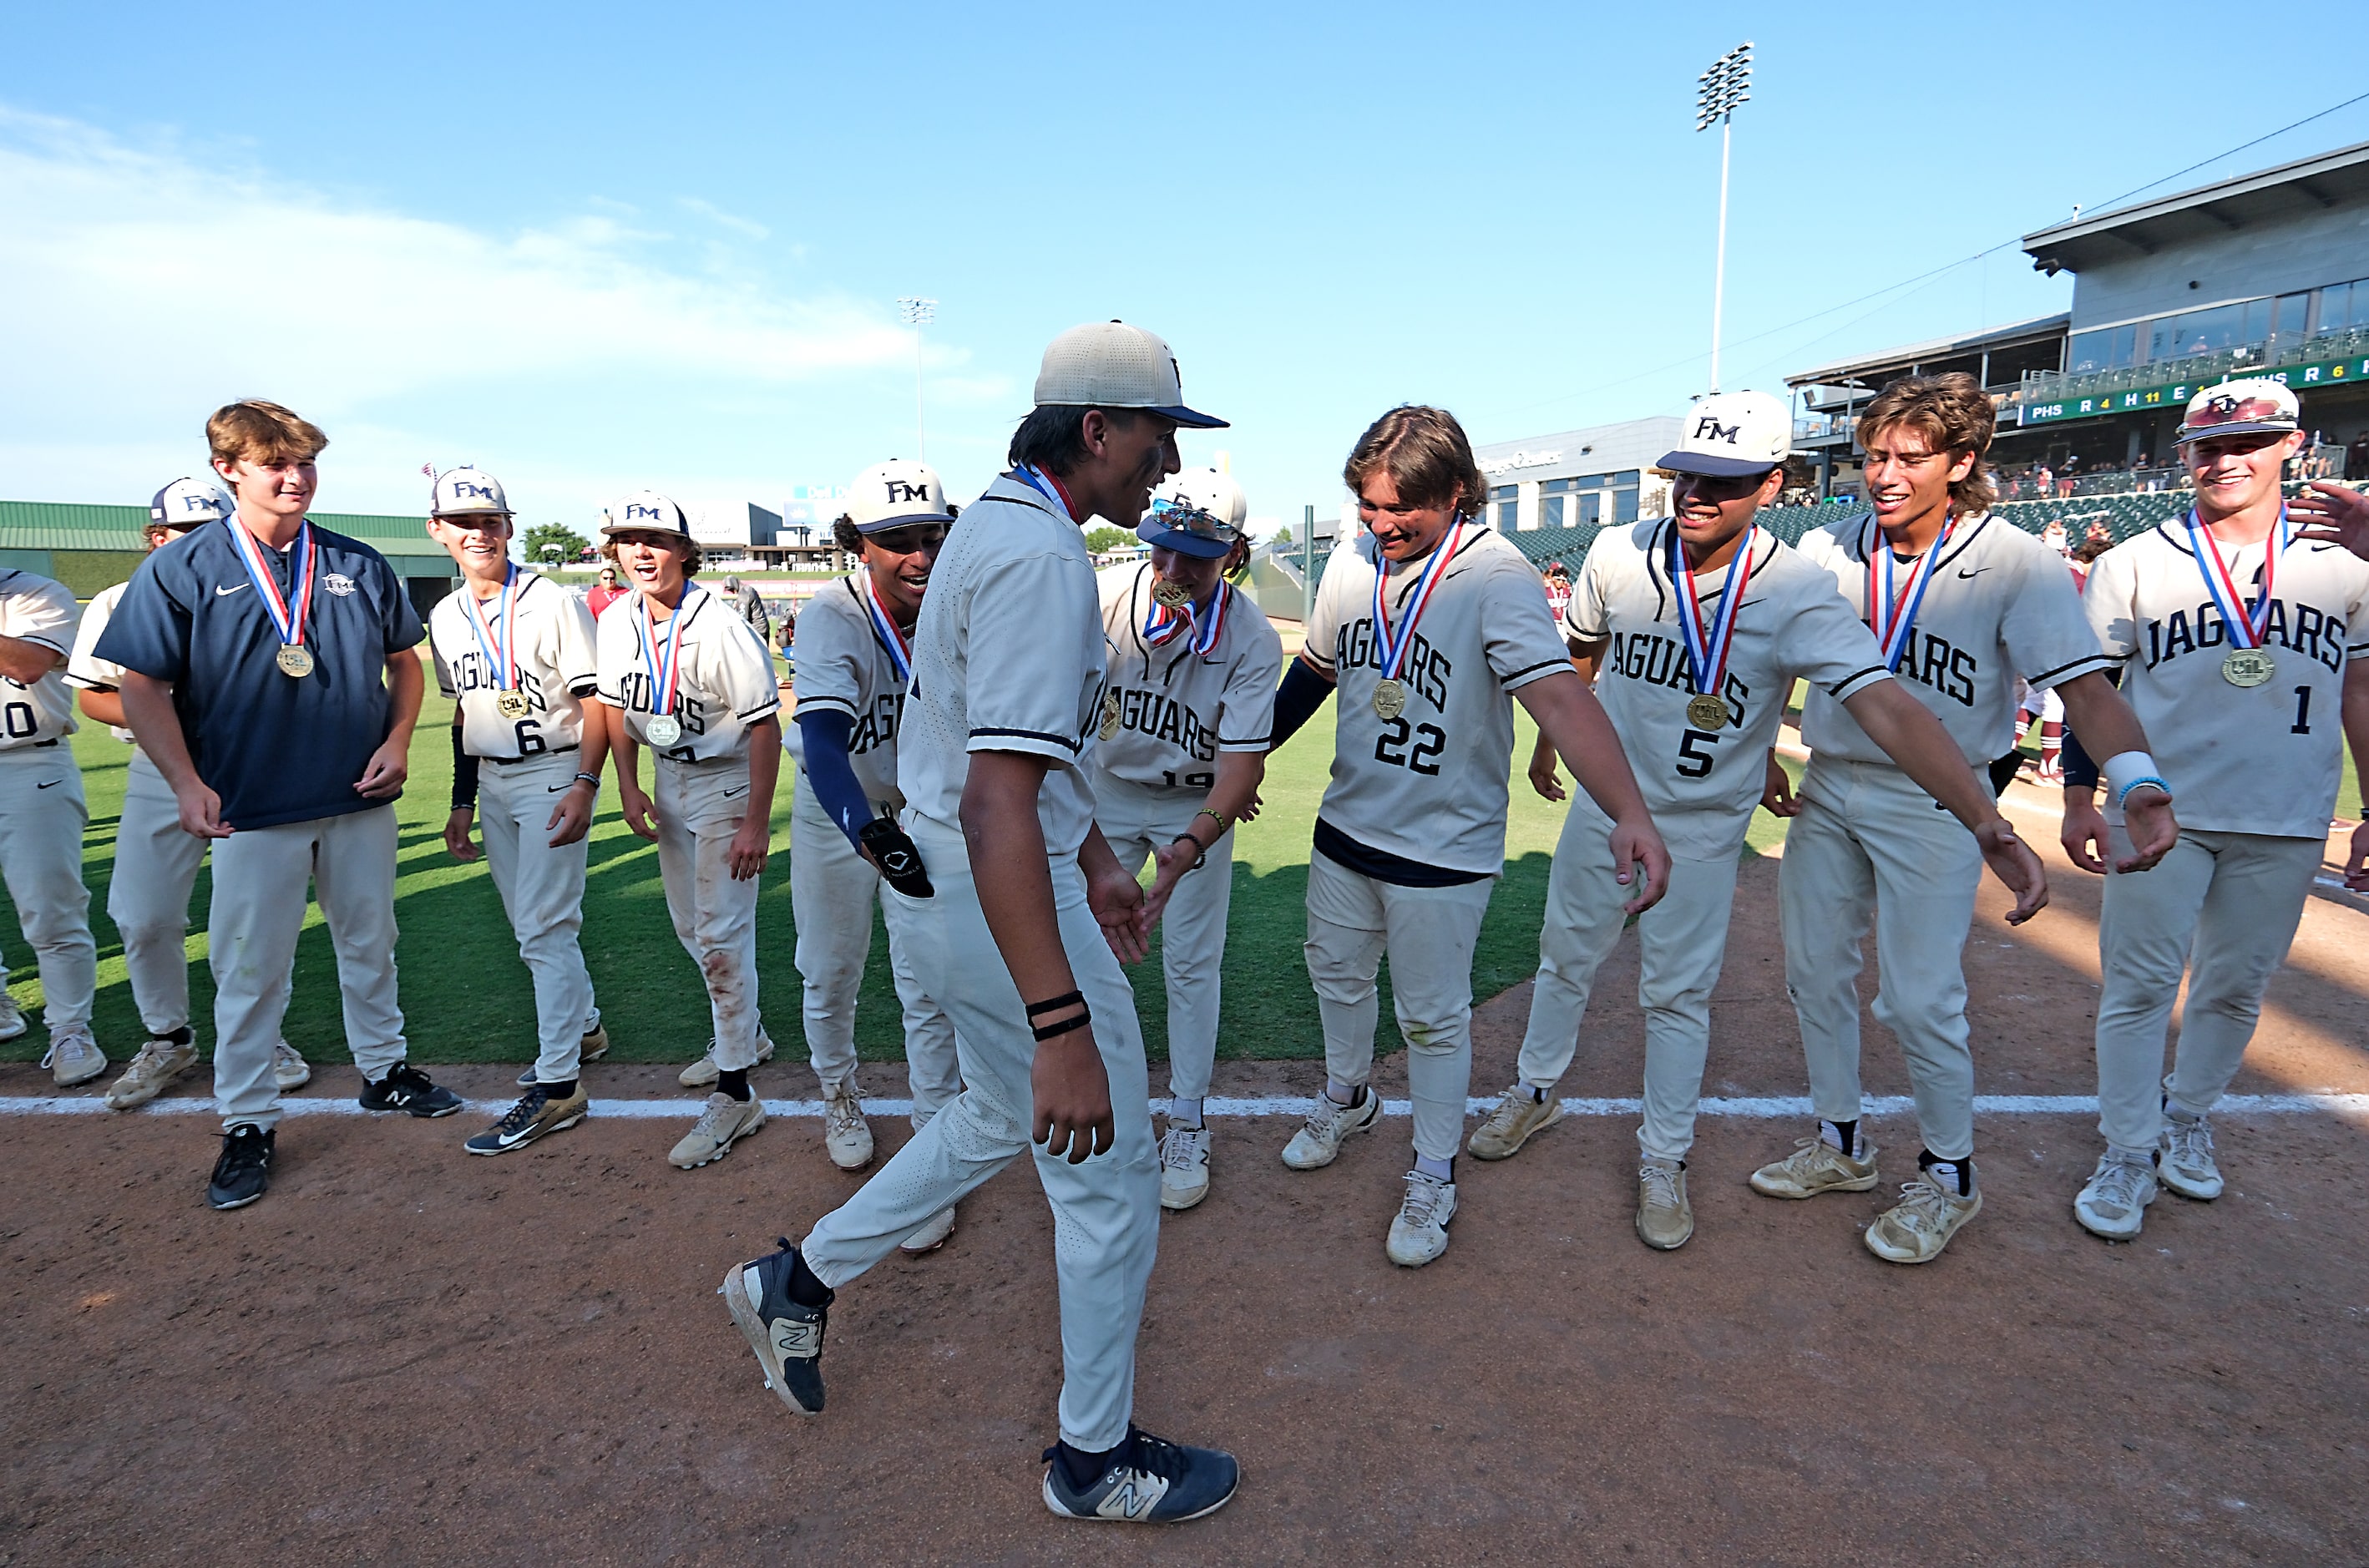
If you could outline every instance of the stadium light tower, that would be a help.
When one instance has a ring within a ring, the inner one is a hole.
[[[914,329],[916,354],[917,461],[926,462],[922,370],[922,349],[923,328],[933,320],[936,299],[922,297],[900,297],[898,303],[902,320]]]
[[[1699,79],[1698,132],[1716,122],[1722,127],[1722,164],[1709,391],[1719,392],[1719,355],[1723,300],[1723,276],[1733,112],[1749,98],[1753,43],[1749,40],[1716,60]]]

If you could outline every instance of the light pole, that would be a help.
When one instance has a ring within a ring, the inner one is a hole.
[[[1722,162],[1709,392],[1719,392],[1719,355],[1723,300],[1723,277],[1733,111],[1748,99],[1753,44],[1749,40],[1718,59],[1699,79],[1698,132],[1716,122],[1722,128]]]
[[[926,461],[922,371],[922,329],[933,320],[937,301],[932,298],[917,297],[900,297],[898,303],[902,319],[914,329],[916,355],[917,461]]]

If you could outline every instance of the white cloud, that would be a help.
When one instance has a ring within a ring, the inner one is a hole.
[[[681,197],[677,199],[681,207],[723,227],[755,240],[768,239],[771,231],[761,223],[726,211],[709,202],[696,197]]]

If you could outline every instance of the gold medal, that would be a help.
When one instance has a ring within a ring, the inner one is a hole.
[[[1156,579],[1152,596],[1159,605],[1171,610],[1181,609],[1190,602],[1191,596],[1189,590],[1182,585],[1162,578]]]
[[[1687,715],[1689,724],[1699,730],[1716,732],[1726,727],[1730,721],[1730,711],[1722,699],[1713,694],[1700,693],[1690,699],[1687,705]]]
[[[2249,688],[2260,685],[2272,679],[2276,672],[2275,659],[2268,651],[2259,648],[2237,648],[2228,653],[2222,663],[2222,676],[2229,684],[2241,688]]]
[[[278,667],[287,675],[296,678],[310,676],[315,667],[313,656],[302,645],[287,644],[280,648],[276,657]]]
[[[503,717],[514,720],[527,716],[531,710],[530,701],[522,692],[515,690],[507,690],[499,692],[495,702],[498,711]]]
[[[1372,698],[1372,704],[1377,716],[1386,722],[1397,719],[1404,710],[1407,701],[1406,690],[1402,682],[1394,679],[1382,679],[1377,682]]]
[[[1116,735],[1120,727],[1122,705],[1120,694],[1115,691],[1106,692],[1104,698],[1098,733],[1100,738],[1109,740]]]
[[[649,744],[663,750],[674,746],[681,738],[682,727],[679,720],[669,715],[654,715],[648,720],[646,727]]]

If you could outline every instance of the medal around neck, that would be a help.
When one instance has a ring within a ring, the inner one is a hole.
[[[1747,524],[1734,557],[1717,613],[1706,626],[1694,569],[1674,525],[1668,545],[1671,575],[1680,589],[1676,598],[1677,620],[1695,693],[1686,706],[1689,725],[1700,730],[1716,732],[1729,726],[1730,713],[1722,692],[1741,606],[1748,591],[1757,527]]]
[[[1406,688],[1399,680],[1386,678],[1377,681],[1372,699],[1372,704],[1377,716],[1386,722],[1395,719],[1404,711],[1407,701]]]
[[[679,742],[682,734],[682,727],[680,721],[670,715],[653,715],[647,722],[646,730],[649,744],[660,749],[670,748]]]
[[[1443,540],[1433,550],[1402,603],[1402,619],[1394,635],[1386,613],[1387,562],[1378,557],[1375,562],[1375,582],[1370,613],[1375,647],[1381,670],[1371,701],[1377,716],[1386,723],[1397,719],[1407,705],[1408,693],[1401,673],[1413,647],[1416,626],[1460,545],[1464,521],[1459,512]]]
[[[497,711],[506,718],[516,720],[527,716],[531,710],[531,704],[523,692],[518,690],[505,690],[498,692],[496,699]]]
[[[290,644],[281,646],[276,656],[276,663],[281,671],[293,678],[303,678],[310,675],[315,668],[315,661],[308,650],[300,645]]]
[[[280,669],[292,678],[307,677],[315,669],[315,658],[303,646],[314,586],[315,550],[308,519],[300,522],[297,537],[292,543],[292,573],[296,594],[292,607],[265,563],[258,543],[235,515],[223,520],[232,537],[235,547],[281,644],[275,659]]]
[[[2191,549],[2232,647],[2220,667],[2224,680],[2234,687],[2249,688],[2267,683],[2276,673],[2275,657],[2262,647],[2279,563],[2291,536],[2283,501],[2276,526],[2265,541],[2259,590],[2250,605],[2242,600],[2227,559],[2222,555],[2217,539],[2202,524],[2198,512],[2192,507],[2184,521]]]
[[[1120,727],[1122,713],[1121,695],[1116,692],[1107,692],[1103,699],[1101,718],[1098,729],[1099,738],[1106,741],[1116,737]]]
[[[1689,724],[1697,729],[1715,732],[1725,727],[1731,720],[1730,711],[1722,699],[1711,693],[1699,693],[1688,701],[1686,711]]]
[[[1182,585],[1163,578],[1156,580],[1152,596],[1157,603],[1168,609],[1180,609],[1189,602],[1191,598],[1189,590]]]
[[[2245,688],[2260,686],[2272,679],[2277,671],[2273,655],[2259,647],[2234,649],[2226,656],[2221,667],[2222,677],[2232,686]]]
[[[691,601],[692,590],[687,587],[670,613],[664,633],[658,632],[646,601],[643,610],[643,650],[646,669],[649,675],[655,710],[644,727],[650,745],[662,750],[674,746],[682,737],[682,725],[673,715],[678,692],[678,665],[683,607]]]

